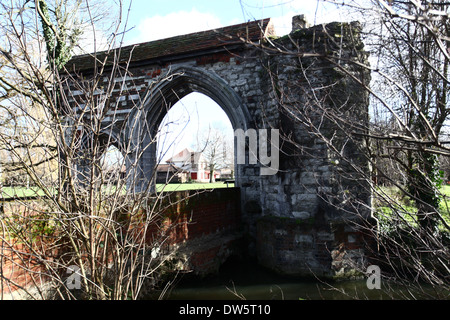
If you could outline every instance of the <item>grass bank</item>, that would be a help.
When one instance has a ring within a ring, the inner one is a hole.
[[[414,225],[417,223],[416,218],[417,209],[413,200],[408,197],[405,193],[396,187],[378,187],[377,191],[378,193],[374,198],[374,208],[376,217],[382,222],[389,223],[389,221],[395,218],[400,218],[406,222]],[[441,199],[439,206],[439,212],[448,225],[450,222],[450,185],[445,185],[440,189]],[[442,229],[443,225],[440,226]]]
[[[164,191],[165,192],[181,191],[192,190],[213,189],[220,188],[234,187],[234,183],[227,184],[223,182],[217,182],[215,183],[194,183],[172,184],[157,184],[156,187],[157,191],[160,192]]]
[[[165,192],[182,191],[191,190],[214,189],[221,188],[234,187],[234,184],[232,183],[227,184],[223,182],[218,182],[214,183],[194,183],[172,184],[157,184],[156,187],[157,192]],[[1,189],[0,198],[8,199],[9,198],[37,197],[41,196],[45,196],[45,193],[37,187],[28,188],[22,187],[2,187]],[[105,191],[114,192],[116,191],[116,187],[105,187]]]

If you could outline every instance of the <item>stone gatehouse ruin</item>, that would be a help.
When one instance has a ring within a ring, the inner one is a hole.
[[[243,235],[246,239],[245,252],[263,265],[284,274],[330,276],[344,275],[365,263],[365,238],[360,226],[371,217],[369,182],[355,180],[351,165],[336,165],[333,151],[328,148],[326,139],[342,140],[341,152],[351,155],[351,159],[364,167],[366,160],[359,156],[355,142],[347,142],[342,128],[328,120],[326,112],[345,106],[347,114],[359,118],[361,124],[367,123],[369,98],[358,82],[369,82],[367,72],[350,63],[346,74],[329,58],[339,56],[341,62],[364,56],[357,23],[333,23],[309,27],[301,16],[294,18],[294,28],[289,35],[277,38],[270,19],[261,20],[124,47],[113,52],[76,56],[65,67],[76,77],[88,78],[95,75],[96,68],[111,68],[114,62],[126,67],[121,77],[99,79],[104,83],[111,81],[127,88],[110,97],[112,107],[104,121],[105,133],[112,137],[120,151],[123,145],[134,145],[127,170],[132,171],[135,178],[127,186],[140,193],[154,182],[152,178],[156,165],[156,143],[147,148],[141,148],[141,140],[151,141],[160,123],[171,106],[189,93],[199,92],[213,99],[228,115],[234,130],[279,129],[279,168],[275,174],[261,175],[262,164],[246,162],[235,165],[236,185],[240,190]],[[69,95],[75,101],[79,94],[73,86]],[[130,165],[141,154],[137,167]],[[297,121],[307,116],[309,121]]]

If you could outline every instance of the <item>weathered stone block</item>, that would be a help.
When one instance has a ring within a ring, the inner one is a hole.
[[[314,202],[314,204],[317,200],[317,194],[309,193],[305,193],[307,194],[298,194],[297,197],[297,202]]]
[[[296,234],[294,238],[294,242],[297,244],[302,243],[312,244],[314,240],[312,235],[308,234]]]
[[[300,211],[302,212],[297,211],[293,211],[292,214],[294,218],[299,219],[309,219],[311,217],[311,213],[308,211]]]
[[[312,185],[317,184],[317,178],[315,172],[305,172],[301,174],[300,181],[303,185]]]

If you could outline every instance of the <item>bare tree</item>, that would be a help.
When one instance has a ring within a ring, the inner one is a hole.
[[[423,229],[434,230],[439,222],[436,211],[439,207],[440,197],[436,191],[442,182],[442,178],[439,172],[438,154],[442,152],[447,153],[445,142],[442,141],[441,136],[448,115],[447,104],[448,69],[449,65],[448,53],[442,37],[446,35],[447,24],[448,4],[441,1],[419,3],[411,2],[407,3],[394,1],[389,4],[380,1],[378,9],[384,12],[379,21],[385,32],[372,40],[378,51],[377,61],[384,88],[388,88],[389,84],[393,85],[392,90],[385,90],[385,94],[392,94],[388,101],[395,113],[391,117],[397,116],[397,126],[393,131],[390,138],[397,142],[390,149],[401,148],[404,157],[397,157],[397,161],[405,168],[408,192],[414,197],[418,211],[417,216]]]
[[[21,170],[35,187],[27,199],[19,200],[4,205],[0,223],[0,267],[10,266],[20,272],[2,273],[0,281],[2,296],[15,288],[24,295],[36,298],[137,299],[159,285],[164,263],[171,258],[171,252],[166,252],[168,232],[160,226],[161,215],[169,204],[160,194],[151,193],[151,183],[138,193],[131,186],[139,183],[138,168],[143,151],[156,142],[148,138],[147,128],[137,128],[137,141],[118,139],[127,119],[120,119],[117,110],[119,102],[111,97],[123,95],[125,80],[129,74],[128,65],[119,64],[114,58],[120,55],[120,39],[115,38],[126,25],[120,12],[105,51],[100,54],[95,50],[91,55],[98,67],[91,76],[83,76],[64,67],[79,43],[77,39],[85,31],[96,30],[96,24],[104,15],[97,3],[89,1],[51,1],[38,0],[1,3],[1,10],[0,78],[1,110],[6,114],[0,134],[0,148],[11,158],[9,171]],[[116,160],[119,168],[127,166],[128,170],[118,177],[105,170],[105,152],[113,145],[124,155]],[[18,274],[27,277],[31,286],[22,287],[17,280]],[[133,106],[137,109],[147,97],[141,97]],[[37,169],[46,165],[49,173],[43,174]],[[99,80],[109,78],[107,84]],[[164,81],[163,74],[158,81]],[[95,32],[90,36],[96,38]]]
[[[375,227],[361,225],[374,239],[372,258],[385,272],[385,276],[410,288],[415,285],[424,293],[423,282],[435,289],[428,292],[442,298],[440,289],[449,289],[450,270],[448,264],[450,253],[448,249],[450,231],[448,210],[442,196],[442,177],[437,156],[448,157],[448,142],[443,138],[448,119],[448,68],[449,64],[448,37],[449,6],[447,1],[397,1],[342,2],[326,1],[351,12],[363,23],[332,23],[301,30],[279,40],[269,39],[263,49],[267,56],[266,69],[275,92],[278,105],[286,121],[307,132],[303,136],[314,137],[325,144],[335,167],[334,175],[338,189],[323,184],[321,198],[329,204],[342,210],[358,214],[366,221],[368,209],[373,210],[378,223]],[[308,147],[298,139],[297,128],[283,134],[285,157],[295,161],[296,155],[308,153]],[[285,66],[271,64],[270,55],[286,55]],[[357,106],[370,98],[370,111],[365,113]],[[372,194],[374,199],[371,209],[363,200],[367,194]],[[294,76],[286,81],[286,72],[280,82],[281,75],[287,67]],[[355,98],[354,91],[362,93]]]
[[[223,128],[209,126],[208,130],[202,131],[197,138],[197,146],[195,147],[198,152],[202,153],[206,160],[208,168],[210,172],[210,183],[215,182],[214,175],[216,171],[223,169],[231,169],[234,167],[233,158],[234,160],[233,142]]]

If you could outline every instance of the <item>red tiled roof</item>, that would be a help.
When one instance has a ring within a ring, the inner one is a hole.
[[[262,20],[239,24],[216,29],[199,32],[148,42],[128,46],[113,50],[109,54],[106,52],[101,52],[97,53],[97,62],[103,61],[108,54],[108,63],[112,63],[114,58],[120,55],[119,62],[123,63],[128,61],[133,62],[156,59],[164,57],[173,57],[178,55],[199,52],[203,50],[225,47],[232,45],[242,44],[242,39],[247,39],[254,42],[262,40],[266,36],[275,34],[272,26],[270,18]],[[94,64],[94,58],[92,54],[88,54],[73,57],[65,66],[69,71],[78,70],[87,70],[93,68]]]

